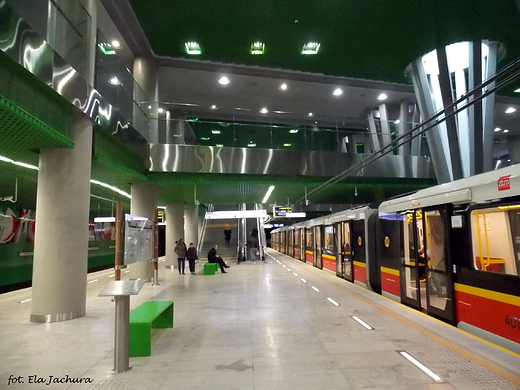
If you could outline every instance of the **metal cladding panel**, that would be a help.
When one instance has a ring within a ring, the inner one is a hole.
[[[259,174],[322,176],[334,176],[339,174],[360,162],[367,155],[312,151],[306,152],[265,149],[240,148],[165,144],[150,144],[149,152],[150,172],[196,172],[200,173]],[[351,176],[406,178],[435,178],[430,159],[425,157],[386,155]]]
[[[520,195],[520,164],[497,170],[488,172],[468,178],[432,187],[401,198],[394,199],[381,203],[379,210],[384,213],[388,213],[436,205],[452,203],[461,203],[478,202]]]

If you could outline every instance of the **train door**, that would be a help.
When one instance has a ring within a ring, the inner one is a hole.
[[[334,225],[328,225],[324,227],[324,235],[322,243],[323,243],[322,256],[322,268],[324,268],[334,272],[336,269],[336,257],[337,249],[335,245],[335,238]]]
[[[450,271],[451,269],[451,260],[449,254],[449,215],[447,205],[443,205],[423,209],[424,224],[425,260],[425,287],[427,306],[427,313],[451,323],[455,323],[455,313],[453,301],[453,288],[454,284],[453,275]]]
[[[365,219],[352,221],[352,260],[354,271],[354,280],[358,281],[362,283],[366,284],[366,254],[365,231]]]
[[[341,251],[342,253],[343,273],[342,277],[348,281],[353,282],[354,274],[353,269],[351,247],[351,232],[352,230],[351,225],[351,221],[346,221],[341,223],[342,237],[342,244]]]
[[[406,213],[403,222],[403,239],[404,253],[402,265],[401,282],[401,298],[402,302],[417,309],[426,308],[425,279],[426,270],[425,269],[425,252],[423,218],[423,210],[416,210],[411,212]]]
[[[334,237],[336,253],[336,276],[341,277],[343,277],[343,267],[342,252],[343,252],[341,249],[343,240],[341,227],[341,223],[336,223],[334,226]]]
[[[305,261],[308,263],[314,263],[314,241],[313,236],[314,230],[311,226],[310,228],[305,228],[306,237],[305,250]]]
[[[305,238],[306,240],[305,232],[305,228],[301,228],[300,231],[300,248],[299,246],[300,254],[300,260],[304,262],[306,262],[305,256]]]
[[[322,269],[322,239],[321,226],[315,226],[314,229],[314,241],[315,246],[314,251],[314,266],[320,269]]]

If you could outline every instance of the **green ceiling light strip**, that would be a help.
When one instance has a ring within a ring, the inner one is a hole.
[[[0,136],[2,140],[0,147],[0,151],[9,150],[34,150],[42,148],[71,148],[75,145],[73,141],[59,132],[55,130],[4,97],[0,95]]]

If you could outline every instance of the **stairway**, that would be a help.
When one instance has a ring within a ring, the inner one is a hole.
[[[208,220],[201,250],[199,254],[199,259],[203,261],[207,259],[207,255],[213,244],[218,244],[218,248],[217,253],[225,260],[237,260],[238,230],[237,219],[230,219],[228,220]],[[224,238],[224,229],[228,224],[232,232],[230,244],[226,245]]]

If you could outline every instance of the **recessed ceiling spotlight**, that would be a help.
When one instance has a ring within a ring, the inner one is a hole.
[[[398,119],[394,121],[394,124],[399,124],[400,122],[400,120]]]
[[[268,113],[268,112],[267,108],[262,108],[260,111],[260,113],[264,114]]]
[[[202,53],[202,51],[200,45],[196,42],[186,42],[185,45],[185,50],[188,55],[201,55]]]
[[[510,131],[508,129],[504,129],[503,133],[507,133]]]
[[[150,105],[149,104],[148,109],[152,109],[152,106]]]
[[[519,88],[514,91],[516,93],[520,93],[520,88]]]
[[[320,43],[314,42],[311,42],[304,44],[302,49],[301,54],[310,55],[314,55],[318,53],[320,47]]]
[[[261,55],[265,53],[265,44],[257,41],[257,42],[252,43],[250,49],[250,53],[253,55]]]
[[[222,77],[218,80],[219,84],[224,85],[226,85],[230,83],[229,77],[228,79],[226,76],[224,76]]]
[[[279,88],[282,90],[287,90],[288,87],[286,83],[282,83],[284,84],[281,84]]]
[[[312,117],[315,115],[311,112],[309,112],[308,115],[308,117]]]
[[[506,109],[505,113],[507,114],[514,113],[516,110],[516,108],[512,107],[510,107]]]
[[[210,109],[215,110],[217,109],[217,106],[216,105],[212,105],[210,108]]]
[[[316,122],[315,120],[315,124],[318,124],[317,120]]]
[[[382,101],[387,99],[388,97],[385,93],[381,93],[377,98],[377,100],[378,100]]]
[[[494,129],[494,132],[500,132],[501,130],[502,129],[498,127]]]
[[[339,96],[343,94],[343,90],[339,88],[337,88],[333,91],[333,95],[335,96]]]
[[[115,40],[114,39],[111,43],[111,45],[113,48],[117,48],[116,49],[121,47],[121,43],[119,41]]]
[[[109,83],[113,85],[120,85],[121,83],[119,79],[115,76],[114,76],[109,79]]]
[[[163,113],[164,111],[164,109],[160,108],[158,110],[159,113]]]

